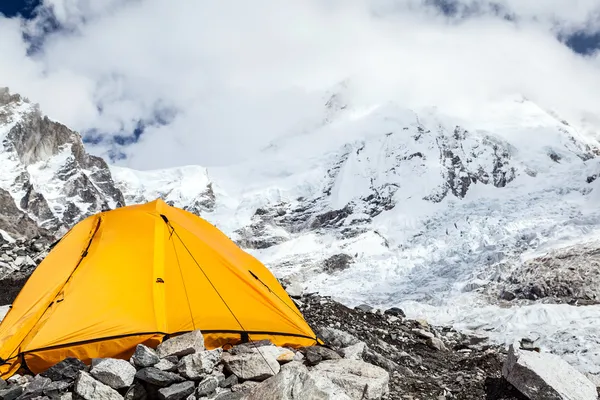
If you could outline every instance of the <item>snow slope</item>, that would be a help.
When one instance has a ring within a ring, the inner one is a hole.
[[[467,121],[446,116],[436,110],[407,111],[392,103],[356,105],[344,109],[309,133],[291,135],[273,143],[250,161],[239,165],[205,169],[193,166],[141,173],[111,166],[116,185],[125,193],[127,201],[141,202],[162,196],[185,208],[206,197],[207,187],[211,186],[211,205],[198,212],[268,265],[278,277],[299,281],[308,291],[318,291],[352,306],[365,302],[378,307],[401,306],[412,317],[423,316],[435,323],[453,324],[464,329],[471,329],[508,343],[521,336],[539,335],[541,345],[565,356],[586,371],[600,373],[600,335],[594,331],[594,321],[600,321],[600,307],[542,304],[510,307],[482,290],[507,278],[528,256],[528,251],[555,247],[570,240],[576,242],[600,233],[597,182],[587,183],[597,169],[598,143],[529,101],[511,99],[488,107]],[[324,260],[340,253],[352,258],[348,267],[332,273],[323,270]]]

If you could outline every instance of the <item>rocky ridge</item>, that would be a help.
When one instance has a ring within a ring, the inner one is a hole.
[[[19,236],[34,236],[40,233],[31,228],[32,224],[15,225],[6,223],[3,219],[10,217],[23,219],[23,213],[39,227],[59,236],[84,217],[105,210],[125,205],[122,193],[116,188],[107,164],[102,158],[91,155],[86,152],[80,135],[61,124],[51,120],[42,114],[38,106],[17,94],[11,94],[7,88],[0,88],[0,162],[3,172],[0,178],[0,208],[4,217],[0,219],[0,229]],[[6,192],[10,193],[11,199],[6,196]],[[18,210],[14,210],[13,201]]]

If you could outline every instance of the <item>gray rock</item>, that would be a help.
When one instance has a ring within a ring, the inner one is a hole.
[[[171,338],[158,345],[157,349],[157,353],[160,358],[171,356],[183,357],[184,356],[205,350],[203,336],[200,330],[197,330]]]
[[[208,351],[202,351],[185,356],[180,360],[177,369],[180,374],[188,379],[198,380],[204,377],[205,375],[210,373],[216,364],[220,361],[223,350],[220,348]]]
[[[366,349],[366,343],[360,342],[351,346],[340,349],[339,353],[343,358],[357,360],[362,360],[363,355]]]
[[[147,392],[141,383],[137,382],[135,382],[127,391],[124,396],[124,400],[145,400],[149,397],[148,396]]]
[[[246,381],[237,384],[231,387],[232,392],[244,392],[242,393],[248,392],[261,384],[260,382],[252,381]]]
[[[355,309],[358,310],[365,312],[369,312],[373,310],[373,307],[369,305],[365,304],[363,304],[356,306]]]
[[[388,372],[382,368],[367,363],[362,361],[354,360],[341,359],[339,360],[329,360],[321,362],[312,369],[310,374],[316,377],[326,377],[343,390],[346,395],[353,399],[371,400],[380,399],[389,393],[389,382],[390,376]]]
[[[33,379],[24,389],[23,393],[19,399],[26,400],[33,399],[33,398],[42,396],[47,385],[48,385],[52,382],[49,378],[38,375],[33,378]]]
[[[18,398],[23,392],[23,387],[15,385],[13,385],[1,390],[0,391],[0,399],[5,400],[14,400]]]
[[[132,384],[137,371],[129,362],[120,359],[104,358],[100,358],[96,359],[93,359],[90,374],[98,380],[114,389],[120,389],[128,387]]]
[[[416,329],[412,329],[412,332],[416,334],[418,336],[425,339],[430,339],[436,336],[432,333],[423,329],[414,328]]]
[[[302,400],[306,399],[317,400],[350,400],[350,398],[338,387],[329,380],[325,378],[312,376],[304,365],[298,362],[292,362],[283,366],[279,374],[268,379],[258,386],[254,388],[242,398],[245,400]]]
[[[74,358],[67,358],[62,361],[56,364],[41,374],[41,375],[49,378],[54,381],[74,381],[79,375],[79,371],[87,369],[87,367],[81,360]]]
[[[315,365],[324,360],[334,360],[342,358],[338,353],[325,347],[319,346],[310,346],[302,349],[301,350],[305,356],[306,362],[310,365]]]
[[[190,395],[194,393],[195,387],[193,382],[187,381],[181,383],[177,383],[170,386],[159,389],[158,392],[159,399],[164,400],[181,400],[185,399]]]
[[[140,370],[135,374],[135,378],[151,384],[157,386],[164,387],[168,386],[173,383],[179,383],[186,380],[179,375],[171,372],[163,371],[153,367],[148,367]]]
[[[393,307],[388,309],[384,312],[385,315],[389,315],[401,318],[405,318],[406,316],[403,310],[397,307]]]
[[[73,394],[70,392],[66,392],[68,393],[62,393],[58,398],[58,400],[73,400]]]
[[[177,363],[173,363],[166,358],[165,359],[161,359],[158,363],[153,366],[154,367],[163,371],[173,372],[177,371]]]
[[[597,400],[598,396],[595,385],[581,373],[565,361],[556,355],[531,351],[520,350],[518,344],[510,344],[508,355],[502,370],[502,374],[506,380],[526,396],[533,400]]]
[[[73,386],[73,382],[69,381],[52,381],[44,387],[44,394],[48,396],[55,396],[61,393],[66,392],[69,388]]]
[[[245,394],[241,392],[222,392],[224,393],[220,393],[211,399],[212,400],[241,400]]]
[[[6,381],[4,379],[0,378],[0,390],[5,389],[8,385]]]
[[[210,375],[200,382],[196,390],[196,394],[198,397],[207,396],[215,392],[219,386],[219,382],[217,378]]]
[[[320,338],[324,340],[327,344],[337,348],[341,348],[350,346],[355,344],[359,342],[359,339],[348,333],[334,328],[325,327],[319,330],[319,334]]]
[[[132,358],[133,362],[136,366],[141,368],[154,366],[161,360],[154,350],[142,344],[137,344],[135,352]]]
[[[74,392],[79,396],[86,400],[121,400],[124,398],[117,391],[106,385],[94,379],[91,375],[84,371],[80,371],[77,379],[75,382]]]
[[[223,388],[228,388],[233,386],[234,385],[238,384],[239,380],[237,376],[234,374],[232,374],[224,380],[219,383],[219,386]]]
[[[434,337],[427,339],[427,345],[432,348],[441,351],[447,351],[447,349],[444,343],[441,339]]]
[[[252,380],[261,381],[277,374],[280,370],[280,366],[276,359],[267,354],[263,355],[250,353],[249,354],[231,355],[227,353],[223,353],[223,361],[227,370],[243,380]]]

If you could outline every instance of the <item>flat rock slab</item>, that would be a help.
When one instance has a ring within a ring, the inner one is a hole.
[[[182,357],[186,355],[205,350],[203,335],[199,330],[196,330],[191,332],[173,337],[158,345],[156,350],[159,357],[162,358],[169,356],[173,356]]]
[[[362,361],[345,359],[324,361],[312,368],[311,372],[316,378],[320,376],[326,377],[343,390],[351,399],[364,400],[373,400],[380,399],[389,392],[389,373],[384,369]]]
[[[277,374],[280,370],[280,365],[275,358],[268,354],[262,354],[249,353],[237,355],[232,355],[225,353],[223,355],[223,362],[228,370],[242,380],[250,380],[261,381]]]
[[[104,358],[100,359],[93,359],[90,374],[96,379],[114,389],[120,389],[128,387],[132,385],[136,372],[135,367],[125,360],[108,358]]]
[[[123,397],[117,391],[102,383],[94,379],[91,375],[84,371],[80,371],[79,376],[75,383],[75,393],[86,400],[123,400]]]
[[[194,393],[195,387],[194,383],[189,381],[185,381],[187,382],[177,383],[172,385],[168,387],[162,388],[158,390],[158,395],[159,399],[164,400],[182,400],[187,398]]]
[[[585,376],[561,358],[553,354],[522,350],[513,344],[509,348],[508,356],[502,370],[503,377],[522,393],[532,400],[598,400],[596,386]]]

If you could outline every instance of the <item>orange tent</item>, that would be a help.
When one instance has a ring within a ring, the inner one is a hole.
[[[155,348],[166,336],[201,329],[208,349],[242,341],[269,339],[277,345],[295,347],[313,345],[319,341],[279,282],[263,264],[241,249],[218,229],[198,216],[157,200],[146,204],[129,206],[91,216],[78,223],[66,234],[37,268],[26,283],[0,326],[0,376],[6,379],[22,367],[38,374],[67,357],[76,357],[88,363],[96,357],[130,358],[139,342]]]

